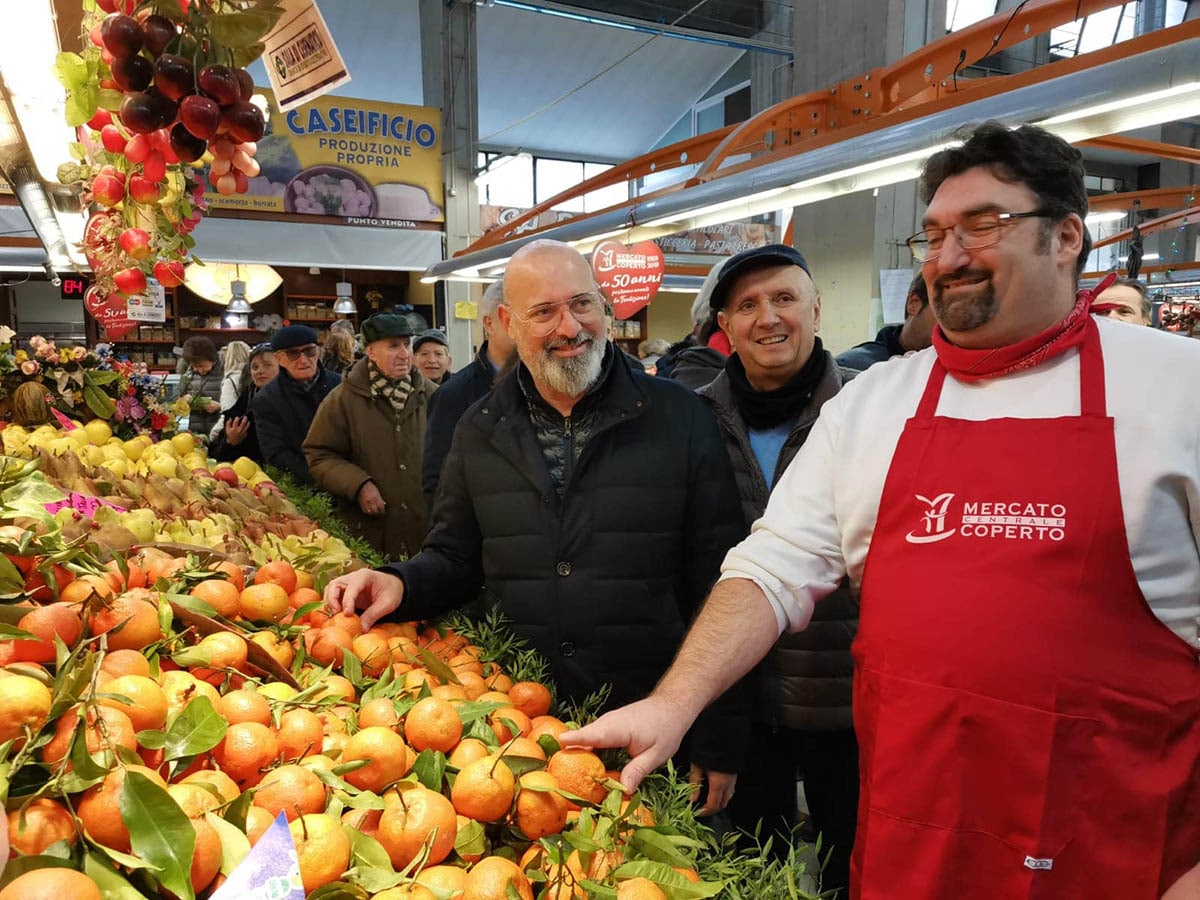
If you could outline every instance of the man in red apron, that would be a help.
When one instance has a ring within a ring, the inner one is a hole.
[[[764,653],[781,629],[800,630],[843,572],[862,587],[853,702],[862,788],[851,880],[851,898],[1111,898],[1153,900],[1200,883],[1200,675],[1196,616],[1200,609],[1200,438],[1200,404],[1189,399],[1200,370],[1200,345],[1094,318],[1076,280],[1090,248],[1081,155],[1042,129],[988,124],[927,163],[923,177],[924,229],[908,241],[927,281],[937,322],[932,350],[873,368],[830,403],[750,536],[727,555],[722,576],[671,669],[651,697],[564,737],[564,743],[628,747],[634,758],[622,775],[630,788],[668,756],[691,718]]]

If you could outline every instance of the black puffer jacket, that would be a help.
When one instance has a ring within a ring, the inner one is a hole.
[[[757,718],[770,725],[813,731],[852,728],[851,704],[853,665],[850,648],[858,627],[858,596],[845,581],[841,588],[818,602],[810,625],[800,633],[783,635],[754,673],[758,697]],[[764,476],[749,441],[748,427],[736,408],[728,376],[724,371],[696,393],[713,409],[732,461],[745,519],[745,534],[766,508],[770,492],[806,440],[824,403],[831,399],[857,373],[841,369],[826,350],[827,361],[825,375],[786,440],[771,480]]]
[[[562,696],[579,700],[606,682],[612,684],[609,709],[645,696],[670,664],[689,623],[718,574],[723,554],[745,532],[729,459],[711,416],[692,393],[669,381],[634,375],[622,356],[609,353],[608,374],[600,389],[597,423],[559,498],[553,486],[516,374],[504,376],[490,395],[467,411],[454,434],[422,553],[387,569],[405,580],[406,594],[398,615],[407,619],[429,617],[472,601],[481,586],[512,621],[516,632],[547,658]],[[691,761],[717,771],[737,771],[741,731],[709,710],[695,731]]]
[[[317,410],[323,400],[341,381],[340,376],[320,367],[313,383],[305,384],[297,381],[281,368],[277,376],[257,393],[251,403],[258,438],[264,462],[288,472],[306,484],[311,481],[302,446]]]
[[[421,466],[422,490],[427,508],[432,508],[443,465],[449,450],[454,431],[463,414],[475,402],[490,393],[497,375],[487,354],[488,345],[485,340],[471,364],[450,376],[430,398],[428,420]]]

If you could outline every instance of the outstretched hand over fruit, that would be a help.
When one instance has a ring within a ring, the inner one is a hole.
[[[648,774],[671,758],[678,749],[691,721],[687,713],[664,699],[652,695],[643,700],[607,713],[581,729],[564,732],[559,738],[560,745],[592,748],[626,747],[632,758],[622,771],[620,781],[627,791],[633,792]],[[709,808],[709,802],[702,814],[706,815],[718,810]],[[732,784],[727,792],[732,796]]]
[[[379,621],[399,607],[403,598],[404,584],[401,579],[393,575],[369,569],[362,569],[334,579],[328,584],[324,593],[325,605],[334,613],[342,612],[353,613],[362,609],[361,618],[363,630],[369,630]]]

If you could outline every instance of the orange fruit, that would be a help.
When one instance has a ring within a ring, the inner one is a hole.
[[[351,843],[341,822],[336,818],[326,813],[304,815],[291,822],[289,826],[297,853],[304,891],[310,893],[320,887],[338,879],[349,866],[351,855]]]
[[[507,694],[497,691],[489,690],[475,698],[478,702],[493,703],[499,703],[507,706],[511,706],[511,699]]]
[[[180,670],[164,671],[161,676],[161,685],[168,702],[168,718],[172,717],[180,712],[193,700],[201,696],[206,697],[215,709],[219,703],[219,696],[213,685],[199,680],[190,672]]]
[[[17,738],[23,738],[27,730],[34,735],[44,724],[49,713],[52,700],[50,691],[40,680],[24,675],[13,675],[4,679],[3,685],[0,689],[0,743]]]
[[[460,684],[466,692],[469,700],[478,700],[482,695],[488,691],[487,685],[482,675],[472,672],[456,672]]]
[[[60,601],[76,604],[81,603],[91,597],[110,598],[114,596],[115,592],[112,586],[105,577],[98,575],[83,575],[62,588],[59,597]]]
[[[340,628],[346,632],[353,638],[361,635],[363,631],[361,620],[357,614],[353,613],[340,612],[330,616],[329,620],[326,624],[326,627],[336,627]]]
[[[230,619],[238,617],[240,610],[239,599],[241,591],[234,583],[228,580],[218,578],[215,578],[200,582],[193,587],[190,594],[207,603],[221,616]]]
[[[363,671],[373,677],[378,677],[391,662],[390,652],[387,645],[387,638],[377,634],[362,634],[352,639],[352,651],[361,662]]]
[[[357,700],[357,691],[352,683],[344,677],[339,675],[330,675],[325,677],[323,684],[323,689],[313,699],[318,700],[330,697],[338,698],[349,701]]]
[[[271,725],[271,709],[268,700],[262,695],[251,689],[243,688],[228,693],[222,696],[216,710],[231,724],[242,722],[257,722],[263,725]]]
[[[531,681],[515,682],[507,692],[514,706],[531,719],[548,714],[552,701],[551,691],[543,684]]]
[[[532,739],[536,740],[544,734],[549,734],[557,740],[562,733],[568,730],[568,726],[555,716],[544,715],[536,717],[531,720],[531,729],[528,735]]]
[[[515,707],[502,707],[488,714],[488,721],[501,744],[514,738],[526,734],[531,730],[531,723],[529,717]]]
[[[64,840],[73,845],[77,837],[74,815],[62,804],[50,798],[37,798],[22,809],[15,809],[7,814],[7,828],[10,848],[24,855],[41,855],[50,845]]]
[[[503,857],[489,856],[476,863],[468,873],[464,890],[461,900],[508,900],[510,887],[514,890],[522,900],[533,900],[532,888],[528,879],[516,864]]]
[[[128,772],[135,771],[143,775],[162,788],[166,789],[166,783],[157,772],[142,766],[127,766],[114,769],[97,785],[85,791],[75,804],[75,814],[93,840],[116,850],[126,852],[130,850],[130,835],[120,812],[119,799],[123,783]]]
[[[492,663],[494,670],[491,675],[485,676],[485,680],[491,690],[502,692],[507,694],[509,690],[513,685],[512,679]]]
[[[225,560],[217,563],[209,567],[212,571],[225,573],[227,580],[237,588],[239,592],[244,589],[245,585],[244,573],[241,567],[231,561]]]
[[[237,785],[228,775],[221,771],[208,769],[194,772],[181,779],[180,783],[189,784],[196,784],[213,790],[220,799],[220,803],[227,803],[237,799],[241,792]]]
[[[297,577],[295,569],[288,562],[281,560],[276,560],[267,563],[257,570],[254,576],[254,585],[273,584],[279,586],[286,594],[290,594],[297,589]]]
[[[545,761],[547,757],[545,752],[537,742],[527,737],[516,737],[505,743],[502,747],[502,758],[506,760],[510,757],[525,757]]]
[[[114,598],[108,603],[94,610],[88,618],[88,627],[94,635],[106,634],[108,650],[130,649],[139,651],[163,637],[159,621],[157,603],[147,599],[153,595],[146,591],[132,591]]]
[[[136,729],[123,708],[98,705],[87,709],[87,724],[85,734],[85,744],[89,753],[99,753],[103,751],[115,751],[117,747],[123,747],[132,752],[137,751]],[[55,734],[42,749],[43,761],[50,764],[59,763],[68,756],[73,738],[79,723],[78,710],[69,709],[55,723]]]
[[[438,900],[438,895],[419,883],[411,883],[389,888],[372,895],[371,900]]]
[[[83,623],[76,605],[64,602],[56,602],[43,606],[34,608],[19,620],[17,627],[36,636],[37,640],[17,640],[13,642],[14,660],[51,663],[55,661],[56,655],[55,637],[60,638],[69,649],[79,640],[82,633]]]
[[[281,715],[277,731],[277,739],[281,758],[289,761],[299,759],[320,749],[324,735],[322,720],[308,709],[294,708],[288,710]]]
[[[546,770],[556,778],[564,790],[597,804],[601,803],[607,795],[607,790],[602,783],[597,783],[607,777],[603,762],[592,752],[576,748],[565,748],[550,757]]]
[[[294,610],[309,604],[322,602],[322,596],[310,586],[302,586],[297,588],[289,594],[289,608]]]
[[[305,647],[308,655],[321,666],[335,665],[341,667],[344,652],[352,649],[353,637],[343,629],[332,625],[316,629],[310,629],[304,633]]]
[[[404,677],[400,679],[404,690],[413,694],[419,693],[422,687],[427,684],[431,689],[441,683],[437,677],[424,668],[414,668],[404,673]]]
[[[266,810],[260,807],[252,806],[247,810],[246,823],[246,833],[251,846],[257,843],[274,822],[274,817]]]
[[[208,656],[207,664],[189,669],[196,678],[214,685],[221,685],[231,672],[225,670],[244,671],[248,656],[247,642],[241,635],[231,632],[219,631],[205,636],[195,646],[196,651]]]
[[[266,809],[275,818],[282,811],[290,822],[300,815],[323,812],[327,800],[325,786],[312,770],[295,764],[288,764],[269,771],[258,784],[253,797],[253,805]]]
[[[407,747],[403,739],[391,729],[379,726],[372,726],[362,729],[348,739],[338,760],[342,764],[360,759],[371,760],[368,764],[343,776],[347,782],[360,789],[381,793],[386,787],[405,775],[409,768],[407,761]]]
[[[383,810],[361,810],[349,809],[344,812],[341,817],[343,824],[353,830],[377,839],[379,824]]]
[[[448,753],[458,744],[463,732],[463,723],[455,707],[448,701],[430,696],[419,700],[407,713],[404,720],[404,735],[409,744],[418,752],[429,749]]]
[[[400,724],[400,717],[396,710],[394,702],[389,698],[378,697],[363,703],[360,707],[358,715],[358,723],[359,727],[379,726],[393,729]]]
[[[122,710],[128,715],[136,731],[161,729],[165,724],[168,714],[168,699],[160,685],[148,676],[138,675],[123,675],[113,679],[103,687],[103,694],[97,698],[100,705]]]
[[[457,821],[454,807],[442,794],[417,786],[394,795],[388,795],[385,809],[380,819],[376,838],[385,849],[396,869],[401,869],[415,859],[429,839],[428,864],[437,864],[447,858],[453,849],[457,833]]]
[[[635,877],[617,883],[617,900],[667,900],[667,895],[652,881],[643,877]]]
[[[125,649],[109,651],[105,655],[100,666],[101,670],[114,677],[118,677],[122,675],[135,675],[150,676],[150,667],[149,662],[143,654],[136,650]]]
[[[55,867],[35,869],[19,876],[9,883],[0,893],[0,900],[102,900],[101,891],[94,881],[83,873],[72,869]]]
[[[219,807],[222,801],[212,790],[198,782],[182,782],[168,785],[167,792],[189,818],[194,818]]]
[[[203,891],[214,881],[220,870],[223,852],[219,834],[209,822],[202,818],[192,818],[191,823],[195,832],[195,841],[193,858],[189,873],[193,889],[197,892]]]
[[[449,667],[457,674],[464,672],[472,672],[482,676],[483,668],[482,663],[476,658],[467,654],[459,654],[448,660]]]
[[[414,877],[416,882],[424,886],[453,894],[460,892],[465,888],[467,874],[466,870],[454,865],[436,865],[422,868]]]
[[[264,630],[257,632],[251,636],[251,642],[260,646],[281,666],[286,669],[290,669],[295,657],[295,650],[290,642],[271,631]]]
[[[456,700],[467,701],[469,698],[465,689],[460,684],[447,684],[435,686],[431,690],[431,695],[440,699],[453,701]]]
[[[498,757],[491,755],[466,764],[459,771],[451,791],[451,800],[457,812],[481,822],[497,822],[506,816],[513,804],[515,785],[515,779],[510,769],[501,763]]]
[[[693,883],[700,883],[701,879],[698,873],[695,869],[678,866],[672,866],[673,869],[689,881]]]
[[[214,758],[220,768],[243,787],[256,785],[263,773],[278,757],[278,744],[274,732],[266,726],[256,722],[242,722],[230,726],[221,742],[213,752]]]
[[[460,741],[449,755],[448,761],[451,766],[460,769],[469,763],[483,758],[489,755],[490,750],[486,744],[475,738],[467,738]]]
[[[568,807],[566,799],[558,793],[559,783],[553,775],[544,771],[530,771],[520,777],[520,790],[516,803],[515,824],[530,841],[537,841],[548,835],[560,833],[566,825]]]
[[[257,621],[279,622],[288,611],[288,593],[279,585],[272,582],[260,582],[245,588],[239,595],[239,611],[244,618]]]

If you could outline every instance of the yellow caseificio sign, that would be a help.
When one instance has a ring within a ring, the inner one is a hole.
[[[441,114],[439,109],[360,100],[327,95],[285,113],[269,112],[267,132],[258,143],[255,157],[261,168],[244,195],[221,196],[214,191],[205,194],[211,208],[244,210],[320,222],[387,227],[440,230],[444,221],[441,151]],[[272,100],[267,90],[255,89]]]

